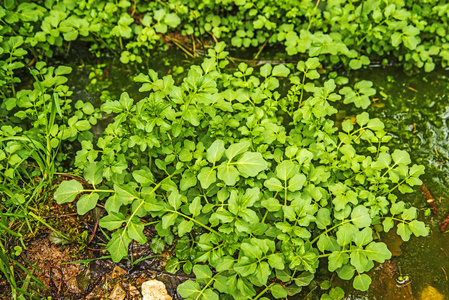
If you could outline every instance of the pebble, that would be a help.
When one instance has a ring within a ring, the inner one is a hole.
[[[142,285],[142,292],[143,300],[172,300],[172,297],[168,294],[164,283],[160,281],[156,280],[151,280],[144,282]]]
[[[111,300],[121,300],[125,299],[126,295],[126,293],[122,288],[120,284],[116,284],[113,290],[109,296],[108,299]]]

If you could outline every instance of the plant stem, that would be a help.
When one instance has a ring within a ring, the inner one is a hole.
[[[263,296],[267,291],[271,289],[272,286],[274,286],[275,282],[272,282],[270,285],[266,286],[266,288],[259,293],[255,298],[252,299],[255,300],[256,300]]]
[[[217,231],[206,225],[180,212],[173,210],[165,210],[168,212],[176,213],[181,216],[196,223],[206,229],[216,234],[221,237],[221,234]]]
[[[69,241],[72,240],[69,237],[57,230],[47,223],[41,218],[33,213],[34,212],[29,212],[30,215],[45,226],[47,227],[61,236],[65,239]]]

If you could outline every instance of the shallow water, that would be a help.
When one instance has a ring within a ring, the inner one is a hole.
[[[392,258],[397,263],[400,274],[409,276],[411,280],[410,285],[415,299],[424,299],[419,295],[429,284],[449,298],[449,282],[447,277],[449,272],[449,233],[440,233],[440,225],[449,212],[449,191],[446,187],[449,176],[449,70],[436,70],[430,74],[422,73],[411,76],[404,74],[400,68],[388,68],[373,68],[348,74],[349,80],[352,84],[360,80],[372,80],[378,92],[372,104],[367,110],[371,117],[379,117],[386,125],[386,130],[394,137],[389,145],[391,149],[403,149],[409,151],[413,162],[425,165],[426,173],[422,178],[436,202],[439,211],[438,215],[425,216],[424,212],[428,207],[423,193],[418,187],[415,193],[403,196],[404,200],[410,202],[420,210],[419,216],[430,228],[431,234],[423,238],[414,238],[401,245],[402,254]],[[160,75],[183,73],[181,69],[172,66],[182,66],[186,69],[193,62],[180,51],[164,52],[152,57],[143,67],[125,67],[117,61],[108,60],[100,65],[79,64],[74,69],[72,80],[75,93],[72,97],[75,101],[79,99],[92,102],[99,107],[103,98],[118,99],[121,92],[126,91],[136,100],[145,96],[138,91],[139,84],[133,83],[132,77],[141,72],[146,73],[148,68],[157,70]],[[350,283],[344,285],[347,299],[390,299],[387,293],[383,294],[373,286],[367,293],[353,291]],[[362,112],[351,105],[337,104],[347,117]],[[96,136],[100,135],[105,125],[110,120],[106,119],[93,129]],[[89,75],[97,81],[93,86],[90,82]]]
[[[449,84],[449,70],[436,70],[430,74],[422,73],[411,76],[405,75],[400,68],[375,68],[351,74],[350,82],[362,79],[373,81],[378,92],[376,96],[378,99],[367,109],[371,117],[379,117],[386,125],[386,131],[393,135],[391,149],[405,149],[410,153],[413,162],[425,165],[426,173],[421,178],[435,200],[439,211],[438,215],[424,216],[424,210],[428,208],[425,197],[419,188],[412,194],[401,196],[404,200],[408,201],[420,209],[419,216],[430,228],[430,235],[423,238],[413,238],[401,245],[402,255],[392,258],[397,263],[401,274],[410,276],[412,289],[415,299],[423,299],[429,296],[420,295],[427,285],[431,285],[448,298],[449,294],[449,262],[449,233],[440,233],[441,224],[449,212],[449,191],[447,187],[449,179]],[[371,288],[368,292],[368,299],[387,299],[381,295],[373,294]],[[354,292],[352,299],[367,297]],[[349,107],[347,114],[357,113],[354,108]]]

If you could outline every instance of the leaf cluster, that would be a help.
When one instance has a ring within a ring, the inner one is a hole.
[[[371,280],[366,274],[375,264],[390,258],[391,254],[384,243],[376,241],[372,226],[381,223],[388,232],[396,220],[398,233],[406,240],[413,234],[419,236],[428,234],[424,224],[416,219],[416,210],[397,200],[396,193],[410,193],[414,185],[420,185],[424,167],[412,164],[407,152],[399,150],[390,151],[387,145],[391,137],[386,134],[383,123],[364,112],[358,115],[354,124],[350,120],[344,121],[339,132],[329,117],[337,112],[330,102],[342,99],[365,107],[365,100],[373,94],[370,81],[357,83],[353,87],[338,84],[332,79],[325,80],[322,85],[315,81],[321,75],[315,70],[321,65],[317,57],[299,62],[294,70],[282,65],[264,65],[257,70],[242,63],[234,73],[226,72],[227,56],[223,43],[218,43],[201,64],[192,66],[181,83],[177,85],[170,74],[161,78],[153,69],[135,77],[146,97],[135,101],[125,91],[119,99],[106,101],[101,107],[102,112],[114,115],[114,119],[95,144],[86,140],[77,154],[75,164],[84,171],[84,179],[93,186],[90,190],[75,181],[64,181],[54,194],[58,203],[73,202],[76,196],[82,194],[77,203],[78,212],[83,215],[102,202],[108,214],[100,220],[100,226],[112,232],[107,247],[113,260],[117,262],[126,257],[132,240],[142,243],[147,242],[144,227],[153,224],[159,236],[151,240],[153,252],[161,252],[165,245],[174,245],[176,255],[167,265],[168,271],[175,272],[181,268],[188,273],[195,272],[197,282],[187,281],[178,287],[179,294],[189,299],[218,299],[224,295],[238,299],[258,298],[268,290],[278,299],[295,294],[312,282],[320,262],[325,264],[342,279],[353,280],[354,288],[366,291]],[[291,88],[287,95],[280,95],[278,88],[282,82],[290,84]],[[263,293],[257,293],[258,287],[262,287]]]
[[[58,49],[70,48],[71,41],[85,41],[91,43],[91,51],[99,54],[110,52],[121,56],[122,63],[141,62],[150,55],[149,51],[165,42],[175,41],[167,33],[176,32],[189,37],[196,37],[203,41],[206,37],[227,42],[236,48],[261,47],[265,45],[283,45],[288,56],[319,57],[323,62],[335,64],[340,62],[350,69],[359,69],[368,65],[373,61],[384,64],[401,63],[406,70],[421,68],[428,72],[432,71],[438,63],[447,67],[449,60],[449,44],[447,38],[448,18],[447,5],[443,3],[432,4],[427,1],[400,1],[393,3],[378,0],[342,2],[335,1],[317,5],[312,2],[287,1],[278,3],[266,0],[217,1],[189,0],[148,1],[108,0],[100,1],[76,0],[52,1],[23,1],[19,3],[9,0],[0,7],[1,28],[0,53],[2,64],[0,79],[9,78],[13,70],[23,67],[20,58],[29,53],[36,58],[52,57]]]

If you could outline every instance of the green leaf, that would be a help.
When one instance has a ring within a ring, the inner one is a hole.
[[[419,44],[420,42],[420,38],[416,36],[408,35],[403,35],[402,38],[402,40],[404,44],[404,46],[411,50],[415,50]]]
[[[266,78],[266,77],[270,76],[272,69],[272,68],[271,64],[264,64],[260,69],[260,75]]]
[[[202,207],[201,202],[201,198],[196,196],[189,206],[189,211],[192,215],[194,217],[198,216],[201,212]]]
[[[268,164],[263,158],[261,153],[257,152],[245,152],[240,158],[235,164],[236,164],[239,171],[242,176],[247,177],[254,177],[262,171],[266,169],[268,165]]]
[[[279,284],[277,282],[275,285],[271,287],[271,292],[274,298],[278,299],[282,298],[286,298],[288,295],[288,293],[286,289]]]
[[[261,284],[266,284],[271,273],[271,270],[267,262],[265,261],[263,261],[258,264],[256,269],[255,274]]]
[[[81,196],[77,203],[77,210],[78,214],[83,215],[94,208],[95,208],[96,205],[99,198],[99,195],[96,193],[89,193],[91,194],[86,194]]]
[[[62,203],[72,202],[78,194],[82,192],[84,190],[82,184],[75,180],[72,180],[68,181],[63,181],[58,188],[54,194],[54,198],[58,204],[64,204]]]
[[[391,155],[385,152],[381,152],[376,162],[373,162],[371,166],[376,169],[382,169],[387,168],[389,167],[391,162]]]
[[[344,246],[352,242],[354,238],[355,235],[358,231],[357,227],[349,223],[346,223],[339,227],[339,228],[336,234],[337,238],[337,242],[340,246]]]
[[[395,164],[401,164],[399,163],[405,164],[407,165],[411,163],[410,155],[409,155],[407,151],[401,150],[396,149],[391,156],[392,157]]]
[[[174,257],[170,258],[172,259],[169,259],[165,266],[165,270],[169,273],[173,274],[177,272],[180,268],[180,263],[178,258]]]
[[[380,119],[376,118],[372,118],[374,119],[370,119],[367,125],[367,128],[374,131],[378,131],[383,130],[385,126],[383,122]]]
[[[354,288],[361,291],[367,291],[371,283],[371,278],[366,274],[359,274],[354,278],[353,285]]]
[[[254,245],[247,243],[242,243],[240,247],[241,249],[247,257],[256,259],[260,259],[262,257],[263,253],[261,249],[256,245]]]
[[[409,240],[412,233],[412,232],[408,224],[403,223],[399,223],[397,226],[397,234],[401,236],[401,237],[404,241],[408,241]]]
[[[292,192],[298,191],[302,189],[304,184],[306,181],[306,176],[303,174],[296,174],[289,180],[288,185],[288,190]]]
[[[217,174],[218,178],[222,180],[229,186],[234,186],[237,181],[239,177],[239,171],[232,165],[228,163],[225,162],[219,165]]]
[[[200,171],[198,175],[198,179],[200,182],[203,189],[206,189],[217,180],[216,178],[216,174],[217,172],[213,169],[209,167],[203,167]]]
[[[341,251],[335,251],[331,253],[328,258],[328,270],[331,272],[333,272],[339,268],[348,261],[349,254],[348,256],[348,254]]]
[[[274,212],[279,211],[282,207],[282,206],[278,200],[274,198],[270,198],[266,200],[264,200],[261,202],[262,206],[266,208],[269,212]]]
[[[353,249],[355,250],[350,253],[350,259],[351,265],[353,265],[356,269],[358,273],[363,273],[361,272],[367,271],[366,268],[367,267],[369,262],[367,257],[366,256],[366,255],[362,249]]]
[[[353,242],[359,247],[361,247],[369,243],[373,240],[373,230],[369,227],[367,227],[362,230],[358,232],[357,233],[354,237]]]
[[[162,218],[162,227],[163,229],[167,229],[171,226],[175,224],[178,214],[176,213],[167,213],[169,214],[165,214]]]
[[[105,228],[111,231],[116,229],[122,226],[123,222],[126,220],[122,213],[109,213],[108,215],[104,217],[99,220],[99,225],[104,228]]]
[[[320,229],[324,229],[329,225],[331,224],[331,218],[329,209],[325,208],[321,208],[318,212],[316,218],[316,223],[318,228]]]
[[[330,299],[335,300],[340,300],[344,298],[345,294],[343,290],[339,287],[334,287],[329,291],[329,295]]]
[[[176,190],[175,190],[171,192],[168,197],[168,203],[176,210],[178,210],[180,206],[181,206],[183,201],[182,202],[182,198],[183,196]]]
[[[196,185],[198,181],[196,176],[190,171],[185,171],[182,176],[181,181],[180,179],[180,184],[179,186],[181,191],[185,191],[192,187]]]
[[[403,201],[399,201],[399,202],[394,203],[391,205],[390,212],[393,215],[397,215],[401,213],[405,210],[405,203]]]
[[[201,292],[202,291],[198,283],[191,281],[192,280],[187,280],[179,285],[177,288],[178,293],[184,298],[188,298],[192,299],[193,298],[197,299]]]
[[[403,214],[402,212],[401,218],[404,220],[412,220],[416,218],[417,213],[417,209],[415,207],[411,207],[407,209],[404,209]]]
[[[297,169],[296,167],[291,161],[287,160],[286,161],[282,161],[281,163],[277,165],[276,170],[276,176],[280,179],[286,181],[292,177],[296,173]]]
[[[268,262],[271,267],[275,269],[282,270],[285,268],[283,256],[281,253],[274,253],[267,256]]]
[[[145,244],[147,241],[147,239],[143,232],[144,228],[144,224],[138,219],[137,218],[133,218],[133,219],[129,221],[127,229],[127,231],[129,238],[133,239],[142,244]]]
[[[170,26],[170,27],[175,28],[181,23],[181,20],[177,14],[173,13],[169,13],[165,15],[164,22],[165,23]]]
[[[394,227],[394,222],[392,218],[390,217],[386,217],[382,223],[383,227],[385,232],[389,232],[390,229]]]
[[[245,141],[234,144],[232,144],[226,151],[226,156],[229,160],[230,162],[236,156],[242,153],[246,152],[251,145],[250,142],[246,141]]]
[[[264,182],[264,186],[268,188],[271,192],[272,191],[278,192],[283,190],[284,188],[283,184],[276,178],[272,177]]]
[[[95,186],[100,183],[103,179],[102,172],[103,174],[103,164],[94,162],[88,164],[84,172],[84,179],[88,181],[88,183],[93,185],[94,186]]]
[[[124,204],[130,204],[134,199],[138,199],[139,197],[137,193],[134,188],[130,187],[132,186],[124,185],[114,184],[114,191],[115,189],[117,195],[117,199]]]
[[[148,185],[154,184],[154,177],[152,173],[147,167],[144,167],[141,169],[133,171],[132,175],[135,180],[143,186]]]
[[[353,277],[355,273],[355,269],[354,266],[350,265],[344,265],[342,268],[337,271],[337,273],[340,278],[344,280],[349,280]]]
[[[362,113],[356,116],[356,120],[358,125],[362,126],[366,125],[369,121],[369,114],[366,112],[362,112]]]
[[[393,47],[395,47],[399,46],[402,41],[401,36],[403,35],[399,32],[397,31],[393,33],[391,37],[391,42]]]
[[[388,248],[385,243],[379,242],[371,242],[365,249],[365,254],[367,255],[368,259],[382,263],[386,260],[391,258],[391,253],[388,249]]]
[[[424,223],[425,222],[422,222],[417,220],[413,220],[408,224],[410,229],[413,233],[414,235],[418,237],[421,236],[427,236],[429,232],[428,231]]]
[[[127,256],[128,252],[128,247],[131,241],[131,239],[129,238],[127,233],[122,229],[120,229],[113,233],[110,240],[107,245],[107,248],[111,255],[111,259],[115,262],[117,263],[118,262],[122,259]]]
[[[359,228],[367,227],[371,225],[371,219],[368,208],[362,205],[358,205],[358,206],[354,208],[351,214],[351,222]]]
[[[192,220],[186,221],[188,220],[183,220],[177,225],[178,231],[178,236],[181,237],[185,234],[189,232],[191,232],[192,229],[194,224]]]
[[[216,140],[209,148],[207,151],[207,159],[210,163],[214,163],[220,160],[225,151],[224,142],[221,140]]]
[[[290,69],[285,66],[286,65],[280,64],[274,67],[272,71],[272,76],[281,77],[287,77],[289,75],[290,71]]]
[[[234,264],[234,271],[243,276],[247,276],[251,275],[255,272],[257,267],[257,263],[245,256],[244,256],[239,259],[237,263]]]
[[[302,272],[300,275],[295,278],[295,284],[299,286],[300,287],[307,286],[311,283],[315,276],[312,273],[308,272]]]
[[[219,275],[218,274],[215,278],[214,283],[214,285],[213,285],[215,289],[222,293],[228,294],[228,287],[226,282],[227,280],[227,276]]]

